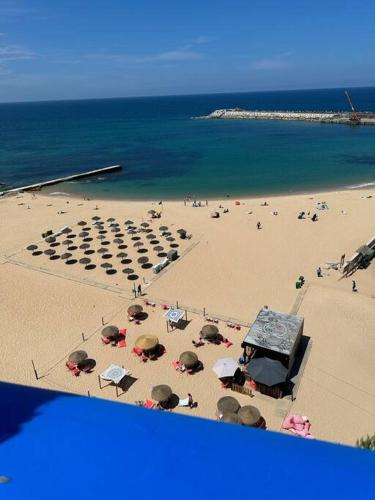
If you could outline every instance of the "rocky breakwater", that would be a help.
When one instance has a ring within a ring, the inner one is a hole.
[[[257,111],[259,110],[249,111],[236,108],[234,109],[218,109],[205,116],[196,117],[200,119],[236,119],[259,120],[273,120],[296,121],[304,121],[324,123],[353,124],[350,113],[339,112],[322,112],[300,111]],[[375,125],[375,117],[374,113],[360,113],[360,124]]]

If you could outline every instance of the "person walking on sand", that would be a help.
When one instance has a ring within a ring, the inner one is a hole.
[[[355,280],[352,280],[352,292],[356,292],[358,291],[357,288]]]
[[[260,230],[261,228],[261,222],[257,222],[257,229]]]
[[[345,261],[345,253],[341,256],[340,263],[340,267],[341,269],[344,265]]]
[[[321,267],[318,267],[317,271],[316,271],[317,273],[317,277],[323,277]]]
[[[141,296],[142,294],[142,289],[141,284],[138,284],[137,290],[138,296]]]

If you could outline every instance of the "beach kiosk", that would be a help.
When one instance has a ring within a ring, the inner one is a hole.
[[[304,319],[298,316],[273,311],[264,307],[258,314],[256,319],[244,339],[242,345],[244,352],[244,360],[247,365],[246,375],[254,384],[254,388],[262,393],[278,398],[282,397],[284,388],[286,387],[303,331]]]

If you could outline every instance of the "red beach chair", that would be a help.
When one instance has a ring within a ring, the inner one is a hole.
[[[149,409],[153,409],[155,405],[153,401],[151,400],[145,400],[144,404],[143,405],[144,407]]]
[[[124,337],[123,339],[119,340],[117,344],[118,347],[121,348],[125,348],[126,346],[126,341]]]
[[[103,343],[103,344],[108,345],[110,343],[110,339],[107,337],[102,337],[101,339]]]

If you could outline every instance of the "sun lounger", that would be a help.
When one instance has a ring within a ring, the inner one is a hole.
[[[126,337],[127,330],[126,329],[126,328],[123,328],[119,329],[119,334],[125,337]]]
[[[125,348],[126,346],[126,341],[124,337],[123,339],[119,340],[117,344],[118,347],[121,348]]]
[[[228,348],[232,346],[234,344],[230,341],[228,340],[225,342],[223,342],[226,348]]]
[[[103,344],[108,345],[110,343],[110,339],[107,337],[101,337],[101,339],[103,343]]]
[[[179,400],[178,406],[181,407],[188,407],[189,405],[189,396],[188,398],[182,399]]]

